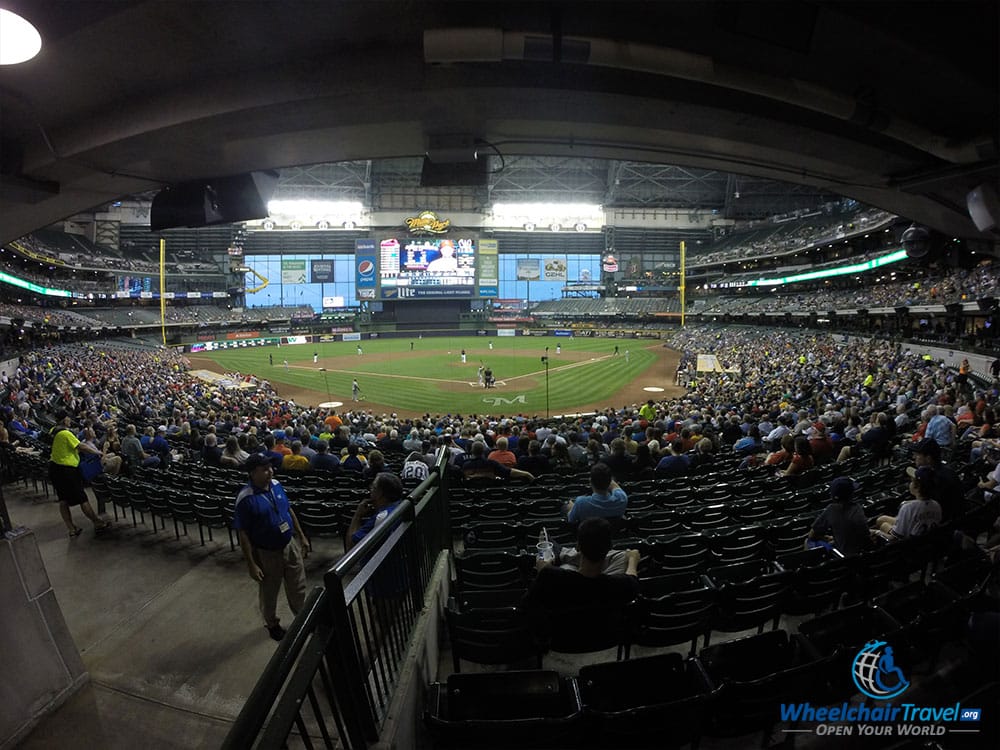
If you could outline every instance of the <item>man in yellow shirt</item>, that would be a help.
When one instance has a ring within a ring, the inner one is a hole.
[[[83,531],[72,521],[71,506],[79,505],[83,513],[94,525],[95,531],[100,531],[110,526],[109,522],[101,518],[93,509],[85,492],[83,477],[79,469],[79,450],[100,455],[100,451],[80,442],[69,429],[70,419],[66,412],[59,412],[56,416],[56,423],[49,434],[53,437],[49,466],[50,478],[58,498],[60,513],[71,538],[77,536]]]
[[[294,440],[291,444],[290,453],[284,456],[282,463],[282,470],[303,471],[309,470],[310,466],[309,461],[305,456],[301,455],[302,443],[298,440]]]
[[[640,417],[650,423],[654,422],[656,415],[656,410],[654,405],[654,401],[651,399],[639,409],[639,413]]]

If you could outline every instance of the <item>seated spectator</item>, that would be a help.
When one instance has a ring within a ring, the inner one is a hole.
[[[400,453],[405,450],[404,443],[399,440],[398,430],[392,428],[385,437],[377,441],[378,447],[383,451],[387,451],[395,453]]]
[[[837,462],[842,462],[852,457],[857,457],[866,453],[881,454],[886,450],[889,442],[890,436],[884,426],[890,421],[887,415],[878,413],[873,413],[868,423],[862,427],[852,436],[850,426],[844,433],[844,446],[838,455]],[[879,419],[885,417],[885,422]],[[849,424],[854,424],[852,419]]]
[[[309,460],[301,454],[302,448],[302,443],[298,440],[293,440],[290,446],[290,453],[284,456],[282,462],[282,469],[286,471],[304,471],[310,468]]]
[[[375,476],[369,491],[369,498],[360,502],[348,527],[346,547],[348,551],[359,542],[371,531],[383,522],[396,508],[403,499],[403,488],[400,478],[391,473],[384,472]]]
[[[315,471],[332,472],[340,473],[341,465],[339,458],[329,452],[329,445],[326,440],[320,439],[316,445],[316,455],[310,459],[310,468]]]
[[[607,455],[606,445],[595,438],[590,438],[587,443],[587,459],[589,464],[593,465],[600,462],[603,462]]]
[[[920,467],[928,467],[933,471],[934,483],[932,495],[941,505],[942,513],[942,520],[946,521],[956,517],[961,514],[964,504],[964,489],[961,481],[952,468],[940,461],[941,452],[940,447],[934,439],[926,438],[914,446],[913,453],[915,467],[907,468],[907,474],[912,478]]]
[[[619,518],[625,513],[627,505],[627,495],[613,478],[610,467],[603,463],[598,463],[591,468],[590,475],[592,493],[588,495],[582,495],[567,503],[566,510],[568,521],[572,523],[582,522],[588,518]]]
[[[715,460],[714,453],[715,447],[710,437],[704,437],[697,442],[693,455],[690,456],[689,469],[692,470],[702,468],[707,471],[714,464]]]
[[[552,454],[549,461],[551,470],[561,473],[572,473],[576,471],[577,465],[572,459],[569,454],[567,444],[556,442],[552,450]]]
[[[790,465],[794,452],[795,439],[792,435],[787,434],[781,438],[781,444],[779,449],[770,453],[765,460],[765,465],[769,466],[773,466],[779,469],[785,469]]]
[[[639,591],[637,575],[639,554],[635,549],[627,552],[628,567],[623,575],[610,575],[602,572],[607,554],[612,548],[611,526],[605,518],[589,518],[580,524],[577,537],[577,548],[580,554],[578,570],[574,570],[540,562],[538,574],[519,606],[531,615],[549,610],[563,610],[583,607],[622,606],[637,598]]]
[[[924,434],[925,437],[934,439],[942,450],[942,456],[948,456],[955,441],[957,428],[955,423],[948,415],[949,407],[931,407],[928,411],[937,411],[934,415],[929,418]]]
[[[625,481],[632,475],[634,468],[634,463],[631,457],[627,453],[625,441],[621,438],[615,438],[609,445],[610,453],[602,463],[610,469],[612,475],[616,480]]]
[[[137,431],[135,425],[130,424],[126,426],[125,436],[121,442],[122,453],[127,463],[127,467],[131,469],[139,467],[156,467],[160,465],[160,461],[159,457],[148,454],[143,450],[140,441],[137,436]]]
[[[424,459],[423,455],[420,451],[414,450],[406,458],[401,473],[402,479],[413,479],[422,481],[429,476],[429,469]]]
[[[806,549],[819,545],[835,548],[845,556],[855,555],[871,547],[871,542],[867,519],[862,508],[854,499],[855,487],[853,481],[847,477],[836,477],[829,486],[831,502],[821,513],[814,522],[809,532],[805,545]]]
[[[904,539],[925,534],[941,523],[942,515],[941,506],[932,496],[935,482],[934,471],[930,466],[920,466],[915,472],[908,488],[914,499],[902,503],[896,517],[888,516],[879,516],[876,522],[876,529],[894,540]]]
[[[217,446],[217,438],[214,433],[210,433],[204,437],[205,439],[201,454],[202,461],[207,465],[212,466],[219,466],[223,451]]]
[[[510,468],[516,467],[518,462],[516,455],[508,449],[508,442],[506,437],[499,437],[496,442],[496,449],[489,453],[488,458]]]
[[[507,467],[485,457],[486,447],[482,441],[472,441],[471,457],[466,459],[461,465],[461,471],[464,479],[499,479],[506,480],[515,479],[530,482],[534,480],[534,476],[530,473],[521,469]]]
[[[828,433],[826,424],[820,421],[816,421],[809,430],[809,441],[813,458],[816,464],[826,463],[834,458],[834,454],[835,448],[833,442]]]
[[[378,448],[370,451],[367,457],[367,463],[362,473],[363,479],[370,480],[384,471],[390,471],[385,462],[383,453]]]
[[[653,478],[655,467],[657,463],[653,458],[648,444],[644,443],[639,443],[636,448],[634,468],[634,478],[639,480]]]
[[[273,434],[274,440],[275,441],[272,450],[277,453],[284,457],[291,454],[291,448],[286,443],[287,435],[284,430],[275,430]]]
[[[364,470],[366,461],[363,456],[359,451],[359,446],[352,443],[342,450],[341,455],[341,468],[345,471],[351,471],[360,473]]]
[[[759,426],[755,423],[751,423],[748,428],[748,432],[746,436],[740,438],[733,444],[733,450],[735,454],[744,456],[756,453],[761,450],[762,446]]]
[[[232,435],[226,439],[226,445],[220,459],[220,465],[229,468],[238,468],[243,466],[250,454],[240,447],[237,437]]]
[[[787,469],[784,472],[785,476],[792,476],[806,472],[814,466],[814,461],[811,451],[810,441],[802,435],[794,439],[793,455]]]
[[[519,469],[534,476],[538,476],[547,473],[551,470],[548,456],[544,455],[541,451],[541,443],[537,440],[532,439],[528,444],[528,448],[527,455],[522,455],[518,460],[517,465]]]
[[[268,458],[272,465],[272,468],[276,471],[280,469],[283,463],[284,455],[274,450],[276,441],[272,433],[264,436],[263,442],[264,448],[262,455]]]
[[[682,476],[686,475],[689,469],[690,463],[690,457],[684,454],[683,449],[683,441],[678,438],[671,442],[669,446],[669,452],[661,458],[655,470],[657,476],[671,477]]]

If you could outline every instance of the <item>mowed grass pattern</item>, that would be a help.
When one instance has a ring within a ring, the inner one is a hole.
[[[573,339],[546,337],[451,337],[413,339],[413,352],[408,338],[363,340],[363,356],[356,355],[357,342],[342,342],[229,350],[195,355],[210,358],[228,372],[252,373],[270,381],[281,394],[283,385],[307,389],[350,405],[352,378],[358,379],[365,402],[413,412],[450,413],[546,413],[545,367],[540,358],[549,346],[549,404],[553,415],[571,409],[610,407],[609,398],[654,365],[657,355],[644,347],[659,347],[653,340]],[[492,369],[499,385],[489,391],[477,386],[477,368],[481,362]],[[466,349],[467,364],[460,363],[460,351]],[[313,352],[319,353],[319,363],[313,364]],[[562,355],[555,355],[556,345],[562,345]],[[612,357],[616,343],[621,354]],[[629,350],[629,362],[625,362],[625,349]]]

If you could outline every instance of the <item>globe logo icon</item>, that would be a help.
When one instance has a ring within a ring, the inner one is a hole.
[[[852,666],[852,677],[857,688],[865,695],[874,699],[887,700],[902,694],[910,685],[900,668],[894,664],[893,648],[885,642],[876,640],[868,643],[856,654]]]

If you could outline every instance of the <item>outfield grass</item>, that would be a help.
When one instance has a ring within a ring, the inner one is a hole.
[[[547,337],[451,337],[413,339],[414,351],[410,351],[410,338],[378,339],[362,341],[363,355],[356,355],[356,341],[231,350],[198,354],[210,358],[227,371],[255,374],[272,382],[281,394],[283,385],[307,389],[336,401],[351,402],[351,380],[357,377],[366,402],[414,412],[451,413],[546,413],[545,365],[539,360],[549,346],[549,410],[554,414],[572,409],[610,406],[609,397],[651,368],[658,356],[644,347],[659,345],[652,340],[562,339]],[[492,369],[499,384],[489,391],[477,385],[477,368],[481,362]],[[460,350],[467,351],[467,364],[460,363]],[[319,353],[319,363],[313,364],[313,352]],[[557,343],[563,347],[561,356],[555,353]],[[620,350],[619,356],[612,356],[616,343]],[[624,361],[626,348],[630,350],[629,361]]]

